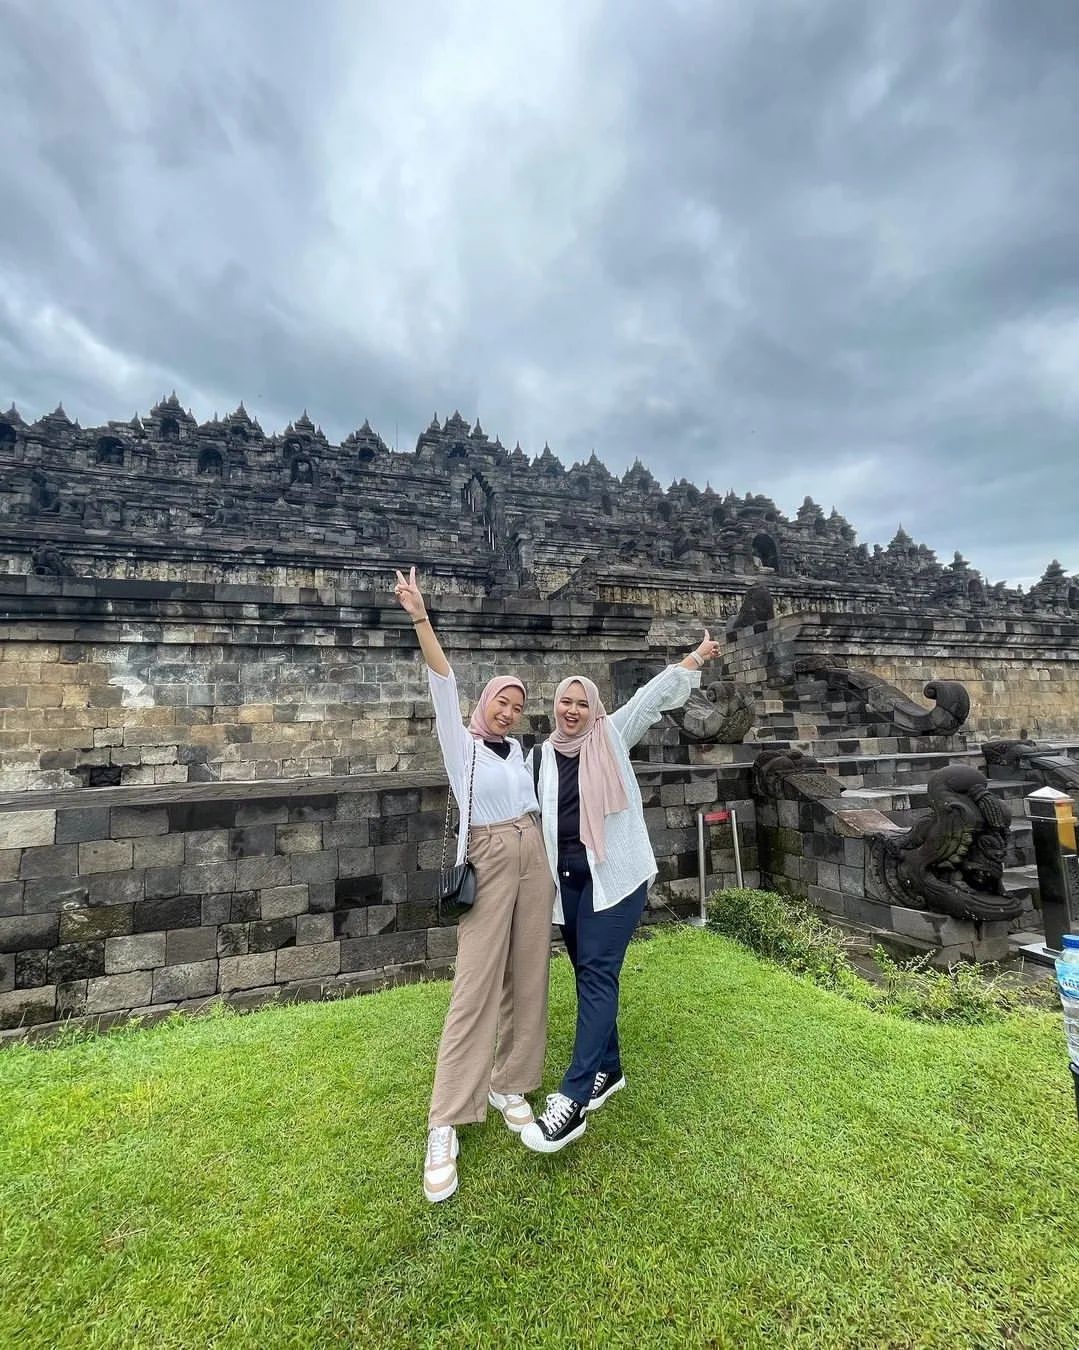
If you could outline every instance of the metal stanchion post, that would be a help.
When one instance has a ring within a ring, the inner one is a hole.
[[[707,874],[705,825],[719,824],[729,822],[731,826],[737,884],[739,888],[743,887],[744,881],[737,825],[737,814],[734,808],[709,811],[699,811],[697,819],[698,832],[699,888],[700,913],[695,925],[703,927],[706,922],[706,880]]]

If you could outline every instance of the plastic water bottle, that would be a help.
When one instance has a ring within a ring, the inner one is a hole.
[[[1064,1012],[1065,1032],[1071,1061],[1074,1066],[1079,1066],[1079,935],[1070,934],[1063,936],[1061,956],[1055,961],[1057,981]]]

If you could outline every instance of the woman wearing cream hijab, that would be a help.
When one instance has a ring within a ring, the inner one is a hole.
[[[580,674],[559,683],[554,700],[555,733],[532,754],[542,754],[537,783],[545,848],[556,882],[555,922],[559,923],[575,973],[578,1009],[573,1057],[557,1092],[548,1097],[545,1112],[522,1131],[522,1143],[537,1152],[556,1152],[585,1132],[587,1113],[597,1109],[624,1085],[617,1030],[619,978],[628,943],[642,915],[649,887],[658,872],[644,819],[640,793],[628,752],[665,711],[685,705],[706,661],[719,655],[719,645],[706,633],[700,645],[679,663],[668,667],[634,694],[627,704],[608,716],[594,682]]]

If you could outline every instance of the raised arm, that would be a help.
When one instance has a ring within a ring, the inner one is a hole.
[[[412,621],[419,641],[421,652],[428,667],[437,675],[446,676],[450,674],[450,666],[427,613],[424,600],[416,581],[416,568],[412,565],[407,581],[400,570],[396,570],[397,583],[394,589],[395,596]]]
[[[627,749],[635,745],[651,727],[657,724],[664,712],[684,705],[694,689],[699,687],[701,670],[705,663],[719,655],[721,645],[710,637],[706,629],[702,642],[680,662],[667,667],[638,690],[627,703],[610,715],[609,721],[612,727],[621,737]]]

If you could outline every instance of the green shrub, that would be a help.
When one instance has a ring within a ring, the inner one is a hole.
[[[917,1020],[981,1023],[995,1020],[1010,1012],[1033,1005],[1056,1006],[1051,987],[1025,986],[1016,977],[992,968],[959,963],[943,971],[930,967],[928,956],[897,962],[878,946],[873,959],[883,978],[879,987],[860,977],[847,955],[849,940],[802,901],[788,899],[773,892],[732,888],[715,892],[707,902],[707,927],[735,940],[760,955],[872,1009]]]
[[[802,902],[789,900],[773,892],[745,889],[729,888],[714,893],[707,903],[707,921],[710,928],[732,938],[759,954],[811,979],[821,986],[835,990],[847,989],[860,982],[847,957],[847,940]]]
[[[931,968],[928,955],[898,963],[879,945],[874,952],[874,962],[884,978],[872,1004],[880,1010],[918,1020],[981,1023],[995,1020],[1010,1012],[1036,1004],[1048,1005],[1044,991],[1053,992],[1051,986],[1025,986],[1013,974],[1000,972],[997,966],[978,966],[960,961],[944,970]]]

